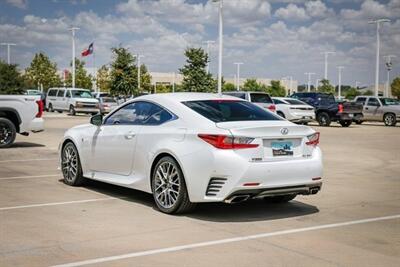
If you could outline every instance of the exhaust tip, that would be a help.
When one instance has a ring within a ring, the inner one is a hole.
[[[242,202],[248,200],[250,197],[250,195],[235,195],[237,196],[233,196],[225,200],[225,204],[226,203],[232,204]]]

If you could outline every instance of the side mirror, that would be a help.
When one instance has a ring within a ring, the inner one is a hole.
[[[101,126],[103,121],[103,115],[101,114],[95,114],[97,115],[92,116],[90,120],[90,123],[96,126]]]

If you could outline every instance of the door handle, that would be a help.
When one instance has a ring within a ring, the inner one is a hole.
[[[127,139],[131,139],[135,137],[136,134],[133,132],[127,132],[129,133],[125,134],[125,138]]]

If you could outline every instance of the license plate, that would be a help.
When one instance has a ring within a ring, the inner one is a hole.
[[[348,114],[351,119],[354,115],[352,114]]]
[[[272,152],[273,156],[293,156],[293,143],[288,141],[283,141],[285,142],[271,142],[271,144]]]

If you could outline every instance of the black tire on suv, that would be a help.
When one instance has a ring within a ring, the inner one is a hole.
[[[0,118],[0,148],[6,148],[11,146],[14,141],[16,137],[16,128],[15,126],[9,119],[5,118]]]
[[[76,113],[75,109],[73,105],[71,105],[69,109],[69,113],[71,116],[75,116],[76,114]]]
[[[385,113],[383,120],[385,125],[388,126],[396,126],[396,122],[397,123],[395,114],[391,113],[387,113],[386,115]]]
[[[317,114],[317,120],[320,126],[330,126],[331,122],[331,119],[328,113],[324,112],[321,112]]]

